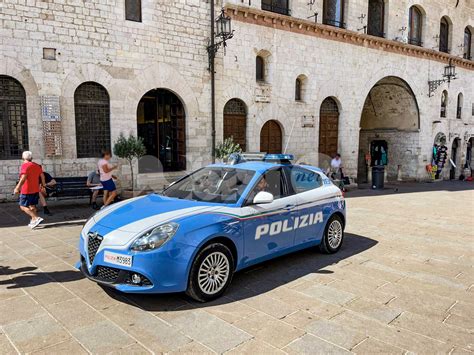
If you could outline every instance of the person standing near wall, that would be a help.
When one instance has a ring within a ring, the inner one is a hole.
[[[112,165],[110,162],[111,156],[111,152],[108,150],[104,150],[102,154],[102,158],[98,161],[98,168],[100,175],[100,181],[103,187],[104,193],[104,205],[101,207],[103,208],[113,202],[117,195],[116,191],[116,187],[114,181],[115,176],[112,174],[113,170],[117,169],[119,165]]]
[[[92,190],[92,196],[91,200],[93,209],[98,210],[99,208],[97,204],[97,199],[99,192],[99,187],[103,187],[102,186],[100,179],[100,175],[99,171],[93,171],[88,175],[86,185],[90,188],[96,188]],[[105,200],[105,195],[104,197],[104,202]]]
[[[48,208],[46,198],[49,197],[50,193],[54,192],[56,184],[57,184],[56,180],[48,173],[44,171],[43,172],[43,173],[45,181],[45,189],[40,191],[39,196],[40,203],[43,208],[43,212],[45,215],[52,216],[52,214]],[[41,177],[39,183],[41,186]]]
[[[33,156],[31,151],[24,151],[22,154],[23,163],[20,169],[20,179],[14,190],[14,194],[20,194],[19,204],[22,211],[32,218],[28,226],[32,229],[39,225],[44,219],[38,216],[36,206],[38,202],[40,190],[44,190],[46,185],[44,175],[41,166],[33,162],[32,161]],[[37,181],[41,181],[40,185]]]

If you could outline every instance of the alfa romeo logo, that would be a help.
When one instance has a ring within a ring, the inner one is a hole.
[[[88,235],[88,237],[94,240],[99,240],[100,242],[103,238],[102,236],[97,233],[99,232],[89,232]]]

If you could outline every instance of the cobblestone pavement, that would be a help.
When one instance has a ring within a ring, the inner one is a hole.
[[[16,206],[9,204],[0,205],[0,349],[1,354],[18,353],[144,353],[148,352],[265,353],[438,353],[470,353],[474,351],[474,278],[473,267],[474,245],[474,191],[468,184],[448,183],[422,184],[411,188],[400,186],[397,194],[391,189],[380,192],[360,190],[349,193],[347,234],[343,248],[337,255],[328,256],[309,250],[283,257],[237,274],[229,292],[217,302],[199,305],[181,294],[128,296],[104,289],[85,279],[72,267],[78,257],[76,246],[81,225],[73,220],[89,215],[90,210],[80,205],[69,206],[52,203],[51,209],[59,213],[48,221],[60,221],[66,219],[66,223],[46,224],[45,228],[33,231],[24,226],[25,218],[17,217]]]

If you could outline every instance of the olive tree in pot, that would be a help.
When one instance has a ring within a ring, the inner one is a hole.
[[[127,137],[121,132],[114,145],[113,150],[114,154],[120,158],[127,160],[130,166],[131,175],[132,197],[134,193],[135,185],[133,163],[136,158],[138,160],[146,154],[146,149],[144,145],[142,137],[135,137],[132,133]]]
[[[239,144],[234,142],[233,137],[229,137],[225,139],[224,140],[224,141],[218,144],[215,149],[216,157],[218,159],[219,159],[224,162],[227,162],[228,157],[233,153],[240,153],[242,150]]]

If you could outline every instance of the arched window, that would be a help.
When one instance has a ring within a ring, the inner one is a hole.
[[[463,44],[464,53],[463,55],[464,59],[472,60],[472,33],[471,31],[467,26],[464,31],[464,46]]]
[[[246,123],[247,109],[245,104],[242,100],[238,99],[230,99],[224,107],[224,139],[232,137],[234,142],[239,144],[242,151],[246,152]]]
[[[409,23],[408,42],[413,45],[422,46],[422,28],[423,16],[421,10],[416,6],[412,6],[409,11]]]
[[[323,7],[323,24],[329,25],[342,28],[345,28],[344,17],[344,0],[324,0]]]
[[[302,101],[302,79],[298,77],[295,81],[295,101]]]
[[[256,80],[259,81],[265,81],[265,61],[263,57],[259,55],[259,56],[256,57]]]
[[[449,52],[449,23],[446,17],[443,17],[440,22],[439,44],[439,51],[447,53]]]
[[[369,0],[368,9],[367,32],[370,35],[381,37],[384,37],[384,31],[385,9],[385,5],[384,0]]]
[[[440,116],[442,117],[446,117],[447,112],[448,98],[448,94],[446,90],[445,89],[442,93],[441,98],[441,107]]]
[[[20,82],[13,78],[5,75],[0,75],[0,159],[13,159],[20,158],[23,151],[28,149],[28,132],[27,121],[26,98],[26,94],[24,89]]]
[[[456,117],[457,119],[461,119],[462,118],[463,100],[463,94],[461,93],[458,94],[457,102],[457,106]]]
[[[107,90],[101,85],[95,82],[86,82],[78,86],[74,94],[75,123],[76,129],[76,141],[77,157],[82,158],[99,157],[102,150],[111,148],[110,130],[110,100]]]

